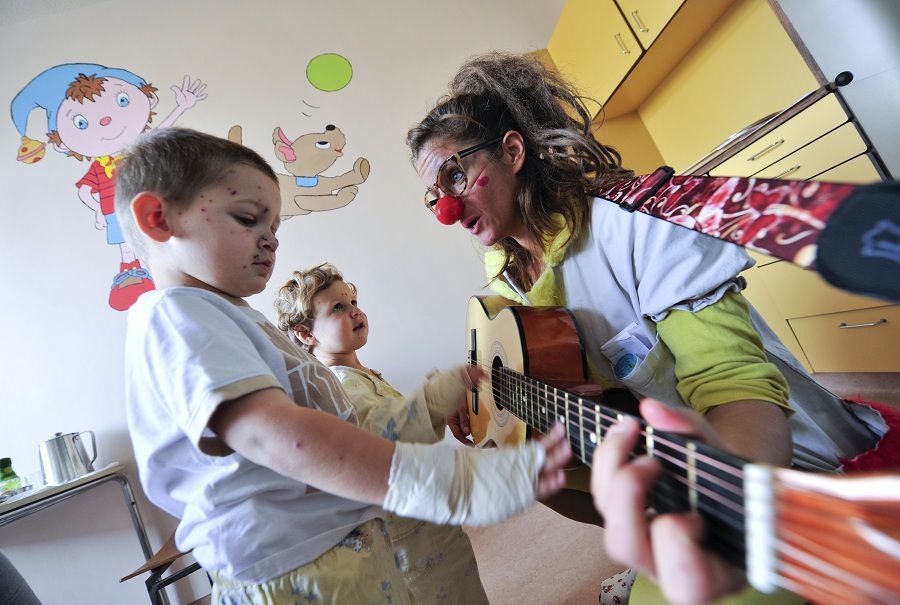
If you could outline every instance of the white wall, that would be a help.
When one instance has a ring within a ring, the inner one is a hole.
[[[347,135],[346,155],[332,170],[347,170],[356,156],[369,158],[373,171],[354,202],[341,210],[290,219],[282,228],[278,263],[269,289],[249,301],[270,316],[273,291],[295,269],[330,259],[360,288],[360,302],[371,318],[370,344],[360,354],[364,363],[380,370],[401,390],[410,390],[431,367],[463,362],[463,322],[467,297],[484,284],[477,251],[463,230],[443,228],[421,208],[422,187],[410,166],[404,144],[405,132],[441,93],[457,64],[473,53],[494,49],[524,51],[545,47],[564,0],[460,0],[445,2],[347,0],[326,2],[270,1],[44,2],[24,3],[0,1],[0,100],[7,105],[22,86],[44,69],[61,63],[86,62],[130,69],[160,88],[157,123],[175,106],[170,87],[187,73],[208,83],[208,98],[186,114],[178,124],[224,135],[232,124],[244,126],[244,141],[281,169],[272,151],[271,132],[279,125],[292,137],[336,123]],[[122,401],[124,316],[105,303],[110,281],[118,266],[118,253],[93,226],[93,213],[77,200],[74,186],[88,166],[50,150],[38,165],[15,162],[18,134],[9,118],[0,120],[0,176],[5,220],[0,223],[0,273],[3,277],[0,390],[3,424],[0,456],[11,456],[20,475],[38,470],[36,444],[58,431],[95,430],[100,444],[100,463],[124,461],[137,487]],[[110,485],[0,529],[0,548],[17,565],[44,603],[141,603],[147,598],[140,579],[119,585],[118,578],[143,562],[117,487]],[[317,92],[305,79],[305,63],[322,52],[339,52],[354,64],[351,85],[336,93]],[[173,521],[144,501],[140,502],[155,548],[170,533]],[[36,110],[30,118],[28,135],[39,139],[47,131],[44,117]],[[302,99],[320,107],[310,119],[302,116]]]

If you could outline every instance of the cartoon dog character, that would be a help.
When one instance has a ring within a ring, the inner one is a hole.
[[[277,174],[282,195],[281,215],[283,219],[314,212],[333,210],[345,206],[353,201],[358,192],[358,185],[366,181],[370,172],[370,164],[367,159],[357,158],[352,170],[338,176],[321,176],[342,154],[347,139],[340,129],[329,123],[323,132],[305,134],[292,141],[284,133],[280,127],[273,132],[273,142],[276,155],[283,163],[289,174]],[[240,125],[230,128],[228,138],[235,142],[242,143],[242,131]]]

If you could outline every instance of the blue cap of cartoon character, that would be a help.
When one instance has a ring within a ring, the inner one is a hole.
[[[77,79],[80,74],[105,78],[118,78],[139,88],[148,84],[144,79],[127,70],[107,67],[96,64],[82,64],[76,63],[58,65],[44,71],[30,81],[14,98],[11,104],[11,117],[16,128],[25,141],[28,117],[35,108],[43,109],[47,113],[48,132],[57,131],[57,113],[64,100],[69,85]]]

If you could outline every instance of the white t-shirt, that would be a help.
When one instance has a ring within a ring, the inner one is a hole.
[[[153,503],[181,520],[175,535],[178,548],[192,551],[202,566],[241,581],[262,582],[316,559],[362,522],[383,514],[382,509],[322,492],[231,452],[206,426],[219,404],[271,386],[282,390],[299,405],[330,413],[356,424],[356,415],[330,369],[292,343],[254,308],[236,305],[216,294],[196,288],[178,287],[147,292],[129,310],[126,346],[126,395],[129,429],[144,490]]]

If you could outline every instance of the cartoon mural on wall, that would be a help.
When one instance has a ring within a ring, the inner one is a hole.
[[[370,172],[370,162],[361,156],[355,160],[352,169],[336,176],[322,175],[342,156],[347,140],[341,129],[332,124],[327,124],[321,132],[306,133],[291,140],[280,127],[276,127],[272,136],[275,154],[283,164],[287,174],[277,171],[282,197],[281,218],[285,219],[299,215],[341,208],[353,201],[358,193],[358,185],[366,181]],[[306,71],[308,82],[323,92],[333,92],[347,87],[352,77],[352,66],[346,58],[334,53],[326,53],[310,59]],[[233,126],[229,131],[228,139],[242,144],[242,126]],[[304,100],[305,107],[319,109]],[[302,116],[311,117],[307,112],[302,111]]]
[[[329,124],[320,132],[304,134],[293,140],[289,139],[280,127],[276,127],[273,136],[275,154],[283,164],[288,174],[276,170],[282,197],[281,216],[283,220],[294,216],[340,208],[350,203],[358,193],[358,186],[368,178],[370,167],[368,160],[360,157],[354,163],[353,169],[338,176],[325,176],[321,174],[332,166],[343,154],[346,138],[341,130],[334,125]],[[228,138],[235,142],[242,143],[242,130],[240,126],[230,128]]]
[[[117,165],[125,148],[150,126],[158,100],[157,90],[143,78],[127,70],[86,63],[55,65],[38,74],[13,99],[11,105],[12,120],[22,138],[17,159],[32,165],[44,158],[46,145],[51,144],[55,150],[79,161],[86,159],[91,162],[85,175],[75,184],[77,198],[95,213],[95,228],[106,231],[107,243],[118,247],[120,252],[119,270],[113,278],[108,299],[110,307],[117,310],[127,310],[141,293],[155,288],[149,272],[142,267],[123,237],[114,213],[115,175]],[[157,128],[169,127],[187,110],[206,97],[204,84],[186,75],[181,85],[170,86],[175,95],[176,106]],[[47,143],[28,137],[26,132],[29,116],[34,109],[42,109],[47,115]]]

